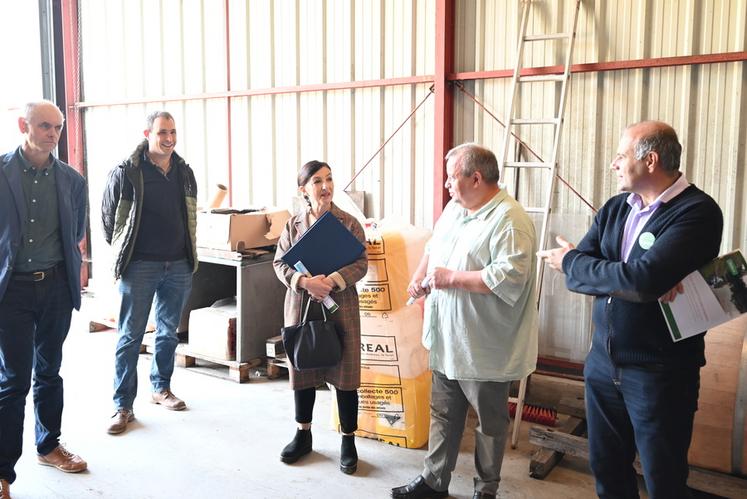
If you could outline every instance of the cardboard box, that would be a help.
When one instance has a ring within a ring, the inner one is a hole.
[[[282,342],[282,335],[278,335],[268,338],[266,341],[266,353],[267,357],[274,358],[278,357],[285,353],[284,346]]]
[[[214,306],[192,310],[189,316],[189,350],[196,354],[223,360],[236,360],[236,324],[237,312],[235,299],[227,304],[221,304],[217,302]]]
[[[222,250],[235,251],[273,245],[277,242],[286,222],[290,218],[290,214],[287,210],[276,208],[266,208],[260,211],[242,214],[238,213],[214,213],[202,212],[197,214],[197,246]]]

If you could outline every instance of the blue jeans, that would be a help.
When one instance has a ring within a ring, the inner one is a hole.
[[[11,279],[0,305],[0,477],[12,483],[16,477],[14,467],[22,452],[22,438],[26,396],[30,389],[33,368],[33,396],[36,420],[35,430],[37,453],[44,456],[58,447],[61,431],[61,419],[63,407],[63,381],[59,374],[62,357],[62,347],[69,330],[73,306],[67,280],[64,270],[40,282],[28,282]]]
[[[687,460],[699,390],[699,368],[634,367],[614,365],[605,351],[594,346],[586,359],[584,368],[590,463],[596,482],[596,492],[601,499],[626,499],[639,497],[636,473],[633,464],[637,449],[650,499],[686,499],[692,497],[686,483],[689,469]]]
[[[183,308],[190,293],[192,282],[192,267],[187,259],[175,261],[134,261],[129,264],[120,281],[120,290],[122,297],[118,326],[119,337],[116,349],[114,389],[114,402],[117,409],[132,409],[137,392],[137,362],[150,311],[155,297],[155,316],[156,324],[155,351],[153,356],[150,379],[153,391],[158,392],[170,389],[170,382],[174,367],[174,354],[178,343],[177,330]]]

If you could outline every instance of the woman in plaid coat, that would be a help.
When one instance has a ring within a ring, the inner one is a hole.
[[[341,361],[336,367],[299,371],[289,368],[290,384],[294,391],[295,417],[298,427],[294,439],[281,451],[281,462],[292,463],[312,451],[311,425],[316,387],[326,382],[335,387],[342,435],[340,470],[348,474],[356,472],[358,459],[353,435],[357,428],[358,402],[357,388],[360,384],[360,322],[358,296],[355,284],[364,277],[367,271],[367,258],[365,250],[356,261],[328,275],[305,277],[280,259],[288,250],[317,219],[329,210],[365,246],[364,230],[356,219],[333,204],[334,183],[329,165],[318,161],[311,161],[302,166],[297,179],[299,190],[309,205],[305,211],[289,219],[278,243],[274,266],[277,277],[288,287],[285,298],[285,325],[290,326],[300,322],[303,305],[309,297],[318,302],[330,294],[340,308],[333,314],[328,315],[344,333],[343,356]],[[310,307],[320,313],[318,304]]]

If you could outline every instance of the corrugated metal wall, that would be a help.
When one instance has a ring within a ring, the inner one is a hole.
[[[745,205],[744,145],[747,128],[745,124],[744,64],[740,62],[574,74],[567,107],[559,172],[597,207],[615,192],[616,182],[607,169],[623,127],[643,119],[659,119],[673,124],[684,146],[683,169],[690,180],[715,197],[729,217],[723,248],[747,247],[744,217]],[[573,64],[745,51],[747,7],[744,1],[635,1],[609,2],[584,0],[581,6]],[[518,1],[496,1],[458,2],[456,60],[457,72],[513,68],[519,22]],[[462,93],[457,95],[455,141],[477,140],[499,151],[504,129]],[[560,32],[569,28],[575,3],[571,0],[535,1],[528,31],[537,33]],[[499,117],[504,117],[510,78],[469,82],[465,86]],[[556,84],[535,84],[521,98],[520,105],[524,112],[535,116],[551,116],[557,96]],[[533,43],[525,56],[525,66],[547,66],[562,63],[563,47],[557,42]],[[588,209],[564,188],[560,187],[557,206],[558,213],[586,213]],[[550,151],[551,133],[529,135],[525,140],[538,151]]]
[[[434,74],[435,6],[434,0],[232,0],[228,2],[230,43],[227,55],[224,3],[216,0],[81,0],[84,103],[331,83]],[[176,117],[180,134],[178,150],[195,168],[204,202],[216,182],[227,183],[230,144],[234,204],[286,204],[295,191],[295,174],[301,162],[322,157],[333,165],[339,190],[428,92],[429,83],[408,85],[236,97],[202,99],[165,103]],[[690,180],[712,195],[722,205],[726,220],[723,249],[747,247],[744,151],[746,130],[744,85],[745,65],[740,62],[659,68],[580,73],[572,77],[560,158],[560,174],[597,208],[615,192],[616,184],[608,167],[624,125],[643,119],[660,119],[674,124],[684,145],[683,169]],[[573,64],[744,51],[747,8],[743,0],[627,0],[616,2],[584,0],[581,6]],[[367,192],[368,212],[373,216],[401,216],[420,226],[432,226],[434,113],[431,98],[356,181],[354,187]],[[518,0],[460,0],[456,2],[455,71],[504,70],[513,67],[520,13]],[[143,115],[156,104],[139,104],[85,107],[86,149],[94,219],[105,173],[140,141]],[[583,360],[589,337],[588,301],[567,293],[557,276],[547,275],[541,354]],[[461,92],[455,91],[454,142],[478,141],[499,153],[504,129]],[[563,186],[558,184],[552,232],[579,239],[590,223],[591,211]],[[536,0],[528,32],[563,32],[572,20],[574,0]],[[466,88],[499,117],[504,117],[509,78],[463,82]],[[558,84],[535,84],[521,95],[520,107],[525,115],[550,116],[559,96]],[[523,64],[528,67],[560,64],[565,49],[556,42],[533,43]],[[532,133],[523,138],[541,155],[549,156],[551,133]],[[520,181],[520,192],[528,201],[537,190],[537,180],[528,175]],[[93,240],[95,272],[100,241]]]
[[[288,206],[296,192],[295,176],[300,165],[311,159],[325,159],[332,166],[339,192],[428,93],[429,84],[419,84],[190,100],[142,104],[141,100],[170,96],[197,96],[230,90],[267,89],[433,74],[434,4],[429,0],[364,0],[228,1],[229,21],[226,25],[225,2],[214,0],[169,1],[81,0],[81,19],[86,149],[93,219],[94,277],[105,278],[110,265],[100,235],[98,209],[107,171],[130,152],[142,138],[144,116],[150,109],[165,108],[174,114],[179,134],[177,150],[195,170],[203,204],[210,198],[216,183],[227,184],[231,175],[233,206],[268,205]],[[433,106],[430,98],[357,179],[351,188],[366,192],[367,213],[374,217],[397,216],[421,226],[432,226],[433,180],[432,164]],[[139,103],[104,106],[96,104],[131,100]],[[227,29],[231,40],[226,51]],[[232,166],[229,173],[229,149]]]
[[[212,1],[81,1],[84,97],[85,104],[167,96],[207,94],[229,90],[262,89],[411,76],[433,73],[432,48],[434,7],[430,1],[242,1],[229,1],[230,58],[227,54],[224,2]],[[428,92],[428,84],[239,97],[230,98],[233,204],[285,204],[296,189],[293,179],[300,164],[312,158],[325,159],[334,167],[339,188],[344,185]],[[414,147],[414,143],[428,141],[432,133],[432,110],[427,105],[392,142],[353,186],[369,193],[371,215],[398,214],[422,225],[431,225],[432,194],[419,188],[432,180],[430,147]],[[164,103],[175,115],[180,134],[178,150],[193,165],[201,184],[203,201],[214,182],[228,182],[228,107],[224,98]],[[108,107],[88,107],[86,113],[86,130],[89,136],[99,117],[116,130],[117,141],[87,141],[86,152],[90,164],[113,164],[141,138],[142,115],[159,104],[133,104]]]
[[[747,131],[744,88],[745,66],[742,62],[574,74],[567,106],[559,173],[597,208],[616,191],[616,180],[608,171],[621,131],[628,124],[645,119],[659,119],[673,124],[684,147],[682,168],[689,180],[713,196],[723,208],[726,223],[722,249],[747,248],[747,232],[745,228],[746,189],[744,148]],[[573,64],[745,51],[747,8],[744,1],[584,1],[581,6]],[[457,2],[456,71],[476,71],[502,69],[514,67],[520,16],[519,1]],[[540,354],[580,361],[584,358],[590,337],[588,300],[567,292],[557,275],[545,275]],[[484,143],[498,152],[502,146],[503,128],[465,96],[459,92],[455,112],[455,142],[473,140]],[[558,184],[551,234],[562,233],[577,241],[590,223],[591,210],[565,187]],[[571,23],[575,0],[535,1],[527,33],[567,32]],[[521,116],[552,117],[559,94],[559,84],[542,82],[520,96]],[[505,117],[510,78],[468,82],[464,86],[501,119]],[[526,67],[562,64],[565,46],[557,41],[528,44],[524,63]],[[549,158],[552,142],[551,133],[534,133],[522,135],[532,148]],[[522,180],[519,194],[529,200],[538,189],[537,180],[529,175]]]

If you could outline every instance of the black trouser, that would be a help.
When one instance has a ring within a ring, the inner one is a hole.
[[[21,455],[24,417],[27,395],[31,388],[33,371],[33,395],[35,415],[36,452],[43,456],[53,451],[59,444],[64,397],[63,392],[63,381],[59,374],[62,358],[62,348],[69,329],[73,307],[68,281],[63,267],[59,266],[36,275],[29,273],[15,274],[11,276],[0,304],[0,477],[13,483],[16,477],[14,467]]]
[[[345,390],[335,390],[337,399],[339,417],[341,429],[343,433],[352,433],[357,430],[358,402],[358,397],[357,390],[343,391]],[[309,388],[294,391],[296,422],[300,424],[304,424],[311,423],[314,404],[315,402],[316,388]]]

